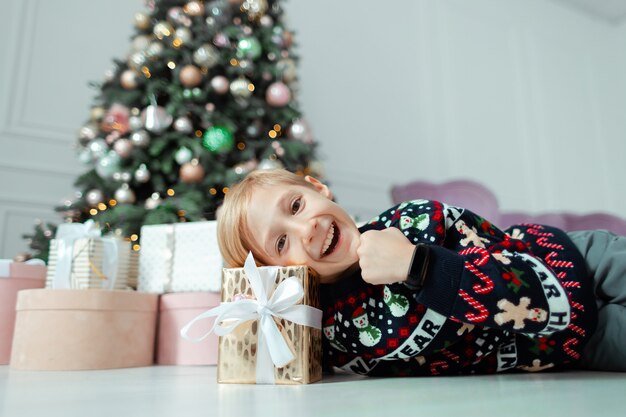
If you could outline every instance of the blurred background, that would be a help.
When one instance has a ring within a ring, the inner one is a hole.
[[[416,179],[440,182],[459,178],[478,181],[494,192],[502,210],[521,210],[535,213],[562,210],[578,213],[601,211],[621,215],[626,203],[623,181],[626,176],[626,2],[617,0],[389,0],[384,2],[371,0],[290,0],[283,3],[287,27],[294,32],[294,49],[299,57],[297,101],[314,135],[324,174],[339,202],[351,213],[363,221],[391,205],[390,187]],[[27,247],[21,236],[32,231],[35,219],[62,222],[53,209],[75,193],[74,182],[84,169],[75,152],[77,133],[87,118],[96,93],[87,83],[101,80],[115,58],[122,59],[129,53],[135,13],[146,9],[144,0],[79,1],[75,0],[0,0],[5,40],[0,47],[0,258],[10,258]]]

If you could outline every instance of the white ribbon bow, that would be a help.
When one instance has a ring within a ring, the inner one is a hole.
[[[57,261],[54,275],[52,281],[52,288],[61,289],[68,289],[73,287],[70,278],[74,255],[73,253],[75,241],[82,238],[101,240],[103,243],[103,249],[102,274],[106,279],[102,280],[102,288],[107,289],[113,289],[117,278],[118,256],[118,246],[115,238],[106,238],[101,236],[101,231],[96,225],[94,221],[90,219],[83,223],[66,223],[59,225],[55,236],[57,247]]]
[[[321,329],[322,311],[309,305],[296,304],[304,295],[304,289],[296,277],[289,277],[279,284],[268,300],[268,295],[274,287],[278,267],[266,267],[258,268],[250,252],[243,267],[256,299],[243,299],[222,304],[199,315],[181,329],[181,336],[191,341],[200,341],[204,339],[212,332],[219,336],[225,335],[231,332],[239,325],[250,320],[259,320],[259,327],[256,358],[256,384],[274,384],[274,369],[272,364],[277,367],[283,367],[295,359],[294,354],[280,332],[274,317],[281,318],[298,324]],[[199,338],[193,338],[188,335],[190,328],[199,320],[216,316],[214,324],[211,330]]]

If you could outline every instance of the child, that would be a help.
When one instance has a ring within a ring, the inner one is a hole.
[[[325,365],[367,375],[440,375],[501,372],[511,370],[535,371],[576,367],[599,370],[626,371],[626,239],[603,231],[565,232],[549,226],[521,225],[502,231],[471,211],[434,201],[422,200],[407,201],[382,213],[359,229],[344,210],[334,203],[328,187],[312,177],[301,177],[283,170],[254,171],[227,194],[219,216],[218,239],[227,266],[241,267],[249,250],[261,265],[308,265],[321,276]]]

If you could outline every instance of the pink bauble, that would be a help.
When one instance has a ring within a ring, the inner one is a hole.
[[[181,70],[179,76],[180,80],[184,87],[191,88],[198,86],[201,82],[203,77],[200,69],[193,65],[185,65]]]
[[[218,75],[211,79],[211,86],[217,94],[226,94],[229,90],[230,83],[229,83],[228,79],[224,76]]]
[[[286,105],[290,102],[291,98],[291,93],[288,87],[284,83],[280,82],[276,82],[271,84],[268,88],[266,92],[266,100],[268,104],[274,107],[281,107]]]

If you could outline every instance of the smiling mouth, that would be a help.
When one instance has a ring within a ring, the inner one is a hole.
[[[320,256],[322,258],[331,254],[336,248],[339,240],[340,234],[340,229],[334,221],[330,227],[325,241],[322,247],[322,250]]]

